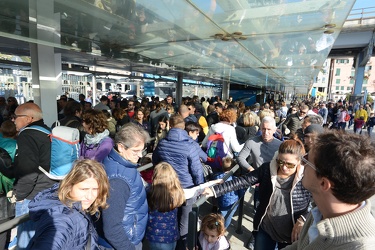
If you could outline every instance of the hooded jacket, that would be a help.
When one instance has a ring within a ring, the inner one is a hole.
[[[30,218],[35,224],[35,234],[28,245],[28,249],[56,249],[82,250],[86,248],[88,243],[89,242],[91,249],[98,249],[97,242],[98,237],[90,217],[82,209],[80,201],[73,203],[71,208],[63,204],[59,199],[57,193],[59,184],[55,184],[54,186],[39,193],[29,204],[29,212]]]
[[[258,231],[262,221],[267,211],[272,195],[273,195],[276,182],[278,168],[275,161],[277,156],[277,152],[271,162],[265,163],[258,168],[251,172],[250,172],[243,176],[213,187],[216,198],[230,191],[246,188],[255,184],[260,183],[259,190],[260,203],[256,211],[253,224],[254,230]],[[310,192],[302,186],[302,181],[304,169],[303,165],[300,165],[297,169],[290,194],[291,199],[290,201],[292,210],[291,219],[293,221],[293,225],[301,215],[306,218],[309,212],[308,209],[310,204],[311,196]]]

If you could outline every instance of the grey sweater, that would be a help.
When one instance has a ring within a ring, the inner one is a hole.
[[[263,142],[262,136],[258,136],[250,139],[246,142],[243,148],[240,152],[238,158],[238,162],[241,167],[248,169],[250,166],[249,162],[252,163],[252,168],[256,169],[264,163],[271,161],[276,151],[278,151],[279,147],[282,142],[275,138],[270,142]]]
[[[337,217],[324,219],[317,223],[317,227],[319,234],[317,238],[309,244],[309,239],[308,230],[313,222],[313,216],[310,214],[302,230],[298,241],[295,242],[291,245],[283,249],[286,250],[298,250],[302,249],[307,250],[321,250],[325,249],[336,250],[366,249],[371,250],[375,249],[375,220],[371,213],[371,202],[366,199],[366,205],[360,209]]]

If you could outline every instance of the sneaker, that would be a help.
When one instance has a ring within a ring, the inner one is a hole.
[[[255,238],[253,234],[252,233],[248,241],[245,246],[247,249],[254,250],[255,244]]]

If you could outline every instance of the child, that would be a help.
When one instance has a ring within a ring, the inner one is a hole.
[[[354,119],[354,123],[355,131],[356,134],[362,134],[362,128],[365,123],[364,118],[362,115],[359,119]]]
[[[370,115],[369,119],[368,117],[367,126],[368,135],[370,138],[373,130],[374,124],[375,126],[375,121],[374,112],[371,112]]]
[[[245,191],[243,190],[239,190],[235,191],[229,192],[222,196],[218,198],[219,211],[220,211],[225,220],[225,221],[224,225],[226,229],[230,224],[232,218],[237,209],[238,205],[230,211],[230,210],[235,202],[240,198],[241,198]],[[222,164],[223,172],[219,173],[215,175],[214,179],[222,179],[225,174],[233,168],[235,164],[233,159],[229,157],[224,157],[222,160]],[[226,180],[228,181],[232,180],[232,176],[231,176]],[[227,215],[229,211],[230,213],[231,214]],[[225,219],[226,215],[228,217]]]
[[[230,245],[228,241],[224,235],[225,231],[224,222],[224,218],[219,214],[212,213],[207,215],[203,218],[201,226],[201,230],[198,239],[198,248],[202,250],[223,250],[230,249]]]
[[[182,189],[180,182],[176,173],[170,164],[162,162],[155,166],[152,179],[152,183],[148,192],[148,199],[149,211],[148,222],[146,230],[146,238],[150,244],[150,249],[155,250],[175,249],[177,241],[179,237],[177,214],[177,208],[181,206],[185,201],[185,199],[189,199],[201,195],[206,187],[209,187],[220,182],[221,180],[212,181],[189,189]]]

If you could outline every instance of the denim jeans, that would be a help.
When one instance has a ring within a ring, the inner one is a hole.
[[[35,232],[35,225],[33,221],[29,220],[17,226],[17,241],[18,239],[17,245],[17,249],[26,249],[32,237],[34,236]],[[17,201],[16,204],[15,211],[15,215],[16,217],[20,216],[29,212],[28,205],[30,201],[30,200],[25,199],[22,201]]]
[[[373,130],[373,127],[367,127],[368,135],[370,138]]]
[[[254,250],[275,250],[276,246],[277,246],[279,250],[286,247],[287,246],[291,244],[286,243],[282,243],[274,241],[264,230],[260,227],[258,232],[256,232],[255,239],[255,245]]]
[[[233,204],[225,207],[220,207],[220,211],[222,216],[223,216],[225,220],[224,226],[226,227],[224,228],[228,228],[231,222],[232,218],[238,207],[238,204],[231,212],[230,210]],[[230,212],[229,214],[227,213]],[[227,218],[224,217],[226,217],[227,215]]]
[[[155,250],[174,250],[176,247],[176,242],[172,243],[161,243],[153,242],[149,242],[150,249]]]

